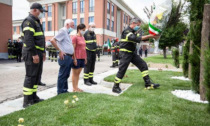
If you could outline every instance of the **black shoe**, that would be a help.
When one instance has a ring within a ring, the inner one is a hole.
[[[90,78],[89,81],[92,85],[97,85],[97,82],[93,81],[93,78]]]
[[[40,101],[44,101],[44,99],[40,99],[36,94],[36,92],[33,93],[33,98],[34,104],[37,103],[42,102]]]
[[[148,74],[147,76],[146,76],[143,78],[145,82],[145,87],[151,89],[149,88],[154,89],[155,89],[159,87],[160,85],[161,84],[156,84],[152,82],[150,77],[149,76]]]
[[[120,89],[119,84],[114,84],[112,91],[115,93],[119,93],[118,94],[122,92],[121,87]]]
[[[89,82],[89,79],[84,79],[84,84],[88,86],[89,86],[93,85]]]
[[[26,108],[34,104],[33,97],[33,95],[24,95],[23,106],[23,108]]]
[[[147,88],[149,88],[154,89],[152,88],[156,89],[161,85],[158,84],[153,83],[149,84],[145,84],[146,89]]]
[[[109,67],[111,68],[115,68],[116,67],[114,63],[113,64],[113,65]]]
[[[46,86],[46,84],[41,82],[37,85],[42,86]]]

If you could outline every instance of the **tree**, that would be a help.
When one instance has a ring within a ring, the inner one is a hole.
[[[187,25],[184,23],[180,21],[181,13],[181,12],[183,9],[185,2],[183,4],[180,0],[178,4],[177,4],[174,2],[173,2],[171,15],[164,31],[161,36],[159,46],[162,50],[163,48],[164,58],[167,58],[166,53],[166,47],[178,46],[180,42],[182,42],[184,38],[184,32],[187,28]]]

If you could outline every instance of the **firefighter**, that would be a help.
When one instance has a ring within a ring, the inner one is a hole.
[[[16,59],[16,40],[13,40],[12,45],[12,59]]]
[[[23,106],[25,108],[36,103],[43,101],[43,99],[41,99],[37,96],[36,91],[37,93],[38,84],[40,79],[40,75],[42,72],[43,64],[43,60],[44,62],[46,58],[45,49],[45,38],[42,26],[43,25],[39,22],[42,17],[43,12],[47,12],[47,11],[43,9],[42,5],[38,3],[33,3],[30,8],[31,9],[28,17],[26,17],[21,25],[21,27],[23,30],[22,38],[23,42],[23,49],[22,53],[25,64],[26,73],[25,78],[23,90],[24,97]]]
[[[18,38],[18,40],[16,44],[16,54],[17,58],[16,56],[17,62],[21,62],[22,53],[22,49],[23,45],[21,38]]]
[[[85,40],[86,44],[87,60],[87,64],[85,65],[84,72],[84,83],[89,86],[98,84],[93,80],[93,79],[95,67],[96,55],[97,44],[96,40],[96,36],[94,31],[95,27],[95,23],[91,22],[90,24],[89,22],[89,27],[88,29],[84,35]]]
[[[96,54],[98,58],[98,61],[100,61],[100,59],[101,47],[98,45],[97,47]]]
[[[116,54],[116,63],[115,63],[117,67],[119,64],[119,55],[120,43],[118,37],[116,40],[115,52]]]
[[[46,49],[48,52],[48,60],[52,59],[51,58],[51,49],[52,45],[49,40],[48,42],[47,40],[46,45]]]
[[[57,62],[57,51],[55,47],[53,45],[50,50],[51,52],[51,59],[50,57],[52,63],[54,61]]]
[[[13,46],[12,48],[12,43],[11,39],[8,39],[8,59],[11,60],[12,58],[12,50]]]
[[[117,66],[118,66],[118,56],[117,58],[118,52],[117,53],[119,46],[117,43],[118,43],[118,38],[114,38],[116,39],[113,39],[113,43],[111,48],[112,54],[112,66],[109,67],[113,68]]]
[[[157,88],[161,85],[151,82],[148,71],[148,67],[145,61],[139,57],[135,51],[136,49],[136,43],[140,43],[141,40],[146,40],[150,38],[155,38],[156,40],[159,36],[148,35],[144,36],[139,36],[141,35],[134,33],[140,28],[140,24],[141,22],[139,19],[135,18],[133,18],[130,23],[130,24],[122,33],[120,43],[120,59],[119,70],[116,76],[114,81],[114,85],[112,91],[116,93],[121,93],[120,83],[131,61],[135,66],[137,66],[140,71],[141,71],[143,79],[144,79],[146,88],[150,87],[155,88]]]

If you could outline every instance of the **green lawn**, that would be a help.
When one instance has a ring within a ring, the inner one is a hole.
[[[150,71],[153,80],[161,84],[161,88],[156,90],[144,90],[144,84],[140,73],[136,70],[131,70],[127,72],[127,77],[122,81],[128,83],[133,83],[133,85],[125,92],[121,95],[117,97],[103,94],[75,93],[63,94],[38,104],[32,106],[24,110],[18,111],[0,118],[0,126],[17,126],[18,122],[17,120],[21,117],[25,119],[24,126],[210,126],[210,114],[207,113],[207,104],[195,103],[186,100],[180,99],[172,95],[171,91],[175,89],[190,89],[190,82],[186,81],[176,80],[170,79],[170,77],[175,76],[180,76],[183,74],[179,72]],[[75,94],[79,97],[79,101],[75,107],[69,109],[65,107],[63,103],[65,99],[70,98]],[[105,80],[109,81],[113,81],[115,75],[113,75],[106,78]]]
[[[157,63],[170,64],[174,65],[174,61],[172,57],[172,55],[167,55],[167,59],[164,59],[163,55],[155,55],[157,56],[153,56],[144,58],[144,59],[148,64],[148,62]],[[179,57],[180,61],[180,64],[182,64],[183,58],[184,57],[180,55]]]

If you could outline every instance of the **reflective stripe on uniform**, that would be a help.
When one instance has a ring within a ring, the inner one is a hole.
[[[43,34],[43,32],[35,32],[34,36],[42,36]]]
[[[85,73],[84,74],[84,79],[89,79],[89,74]]]
[[[115,79],[114,83],[120,83],[121,81],[121,79],[117,77],[115,77]]]
[[[92,51],[96,51],[96,49],[93,50],[89,49],[86,47],[87,50]]]
[[[35,35],[35,31],[34,28],[29,27],[25,27],[23,30],[23,31],[27,31],[28,30],[34,33]]]
[[[95,40],[88,40],[84,42],[88,43],[92,43],[97,41]]]
[[[32,95],[34,90],[34,89],[24,87],[23,90],[23,94],[26,95]]]
[[[131,32],[126,35],[126,40],[128,40],[128,37],[132,34],[134,33]]]
[[[132,53],[132,51],[125,49],[120,49],[120,51]]]
[[[40,50],[43,51],[44,51],[44,48],[37,46],[35,46],[35,48]],[[25,43],[22,45],[25,47],[27,47]]]
[[[142,77],[144,77],[148,75],[149,75],[149,71],[147,70],[142,72]]]

